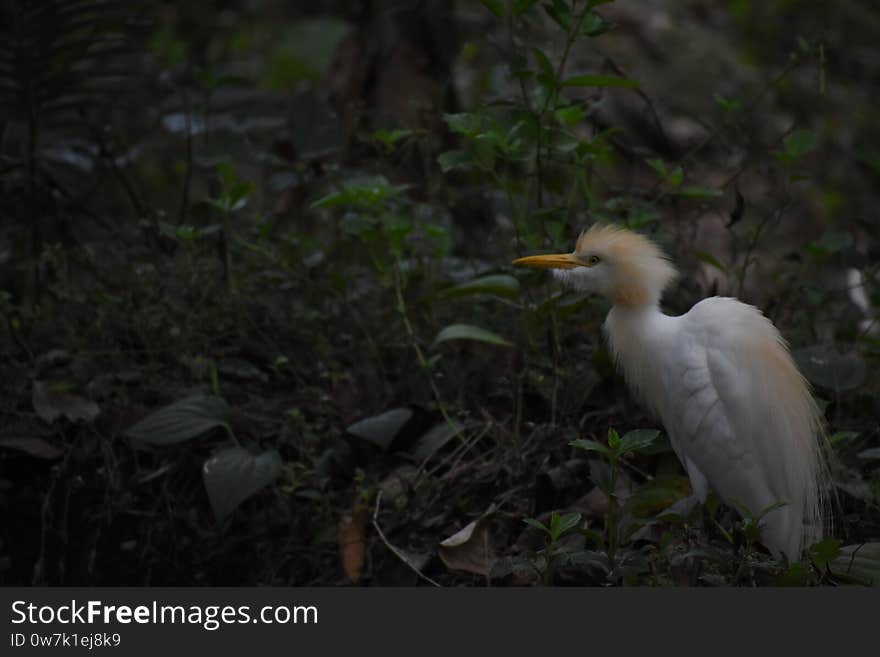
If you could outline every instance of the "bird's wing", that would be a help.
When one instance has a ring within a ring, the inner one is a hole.
[[[772,494],[767,485],[768,477],[762,457],[749,432],[743,437],[739,420],[742,407],[747,405],[749,380],[742,375],[735,356],[722,336],[717,335],[717,327],[708,327],[704,318],[695,315],[685,315],[682,329],[676,334],[675,363],[666,368],[669,378],[665,383],[670,398],[664,413],[664,420],[677,453],[693,479],[693,470],[697,470],[723,498],[730,502],[735,500],[750,507],[757,503],[773,504]],[[702,498],[706,494],[695,487],[695,493]]]
[[[802,534],[797,530],[805,514],[811,522],[821,524],[821,504],[816,495],[819,457],[816,439],[818,415],[810,393],[773,324],[755,308],[729,298],[704,299],[683,317],[676,348],[678,363],[671,371],[669,411],[663,414],[680,452],[700,470],[722,497],[730,501],[737,500],[757,514],[778,501],[788,505],[774,516],[776,539],[768,538],[779,550],[792,555],[798,549]]]

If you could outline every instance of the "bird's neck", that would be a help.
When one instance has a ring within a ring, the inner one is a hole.
[[[610,350],[616,363],[623,373],[625,378],[638,397],[646,402],[645,387],[660,384],[653,379],[657,373],[656,363],[667,350],[666,338],[671,334],[671,318],[660,311],[658,302],[634,305],[625,305],[615,304],[607,316],[604,327]]]
[[[612,324],[623,333],[646,331],[650,331],[658,322],[662,322],[664,318],[669,318],[660,309],[659,300],[652,300],[636,304],[615,302],[606,319],[606,326]]]

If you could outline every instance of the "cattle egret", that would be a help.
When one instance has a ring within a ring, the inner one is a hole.
[[[663,291],[678,273],[657,245],[642,235],[617,227],[596,225],[579,235],[574,253],[530,256],[513,261],[516,266],[552,268],[557,278],[575,289],[605,295],[613,304],[604,325],[611,351],[631,390],[663,423],[675,453],[689,475],[695,498],[704,503],[710,486],[728,503],[746,507],[756,517],[769,509],[762,522],[762,542],[776,555],[798,560],[804,547],[820,539],[825,526],[825,481],[827,470],[820,412],[776,327],[756,308],[732,298],[714,297],[702,300],[683,316],[666,316],[658,307]]]

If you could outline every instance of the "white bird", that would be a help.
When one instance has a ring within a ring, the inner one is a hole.
[[[659,309],[662,292],[678,274],[666,256],[649,238],[619,227],[596,225],[579,235],[574,253],[530,256],[513,261],[516,266],[550,268],[558,278],[575,289],[602,294],[613,302],[604,327],[614,358],[633,393],[661,419],[675,452],[689,476],[695,497],[704,503],[710,487],[729,504],[744,506],[756,517],[778,503],[782,505],[763,516],[762,541],[778,557],[783,553],[790,561],[797,560],[805,547],[820,539],[826,523],[825,487],[827,474],[821,416],[807,384],[794,363],[778,330],[758,309],[732,298],[714,297],[702,300],[681,316],[668,316]]]

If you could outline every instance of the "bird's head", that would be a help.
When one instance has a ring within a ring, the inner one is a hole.
[[[677,272],[666,256],[655,243],[643,236],[629,230],[609,225],[595,225],[580,234],[573,253],[546,255],[537,255],[517,259],[512,263],[517,266],[554,269],[554,275],[564,283],[578,290],[601,294],[620,306],[637,306],[658,303],[664,289],[676,276]]]

